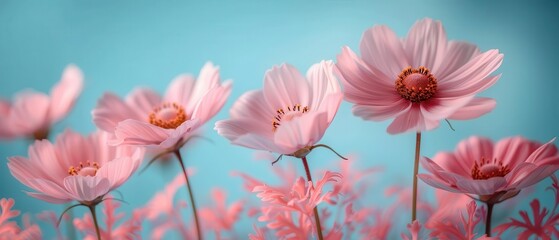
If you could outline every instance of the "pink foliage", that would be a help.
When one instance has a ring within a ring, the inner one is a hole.
[[[215,204],[214,206],[209,207],[204,207],[199,210],[199,214],[206,227],[210,229],[215,232],[217,240],[222,238],[224,232],[233,230],[233,226],[238,220],[243,209],[244,201],[237,201],[233,203],[229,206],[226,205],[226,193],[222,190],[217,188],[212,190],[212,198]]]
[[[535,199],[530,203],[531,211],[531,215],[526,211],[521,211],[519,212],[521,219],[510,218],[510,221],[496,227],[495,230],[501,234],[508,230],[515,229],[520,229],[521,231],[517,238],[522,239],[527,239],[531,237],[535,237],[547,240],[552,240],[553,235],[555,239],[559,238],[559,213],[556,211],[559,204],[559,182],[556,176],[552,176],[553,184],[547,189],[553,191],[555,196],[555,203],[552,211],[544,207],[542,208],[539,200]]]
[[[433,219],[431,221],[430,229],[431,231],[430,236],[435,237],[442,240],[449,239],[454,239],[471,240],[476,239],[476,235],[475,229],[477,225],[482,219],[479,215],[479,213],[476,217],[476,212],[478,209],[477,205],[475,201],[471,201],[471,202],[467,204],[467,217],[460,215],[460,221],[456,220],[452,221],[448,221]],[[492,239],[482,236],[478,239]],[[491,238],[494,239],[499,239],[497,238]]]
[[[140,239],[141,229],[142,229],[141,224],[143,217],[140,211],[134,211],[131,217],[117,226],[117,223],[123,219],[126,213],[116,213],[117,209],[120,207],[120,203],[111,198],[107,198],[104,202],[104,206],[102,214],[97,214],[100,231],[101,239]],[[84,234],[84,239],[91,240],[97,239],[97,237],[93,220],[90,214],[85,214],[83,218],[74,218],[74,224],[76,229]],[[105,228],[101,227],[103,222],[105,223]]]
[[[40,228],[35,224],[31,223],[28,216],[23,216],[24,229],[22,229],[18,226],[16,222],[9,220],[20,215],[20,212],[17,210],[11,210],[15,203],[16,202],[12,199],[1,198],[0,201],[0,206],[1,210],[0,215],[0,239],[12,239],[16,240],[23,239],[29,240],[34,239],[42,239],[42,234]]]

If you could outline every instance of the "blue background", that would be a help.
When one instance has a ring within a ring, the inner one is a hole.
[[[311,65],[323,59],[334,59],[345,44],[357,51],[362,32],[375,24],[386,24],[403,37],[416,20],[429,17],[442,21],[449,39],[464,40],[478,45],[482,51],[497,48],[505,55],[504,62],[497,72],[504,74],[497,84],[480,95],[497,99],[497,107],[493,112],[475,120],[453,122],[455,133],[442,123],[440,128],[423,134],[422,155],[431,156],[442,150],[452,150],[459,141],[473,135],[487,136],[495,140],[516,135],[543,142],[559,135],[559,115],[557,70],[559,25],[558,4],[552,1],[537,4],[529,3],[478,1],[418,1],[381,3],[345,1],[165,1],[158,4],[132,1],[52,1],[46,2],[0,1],[0,97],[9,99],[17,92],[29,87],[46,93],[58,80],[66,64],[76,63],[85,73],[84,90],[69,116],[54,127],[53,133],[59,133],[65,128],[72,128],[85,134],[95,130],[90,113],[99,97],[108,90],[123,97],[136,86],[148,86],[162,93],[172,78],[181,73],[197,74],[204,63],[209,60],[220,66],[222,79],[234,79],[233,91],[222,111],[205,125],[204,135],[214,142],[199,141],[183,150],[187,164],[197,169],[197,174],[191,178],[200,204],[208,200],[211,187],[218,186],[226,189],[234,200],[248,196],[241,188],[241,179],[229,176],[231,171],[241,171],[272,182],[269,162],[254,162],[251,150],[231,145],[213,130],[214,121],[228,118],[228,109],[241,94],[249,90],[262,88],[263,73],[274,65],[289,62],[304,72]],[[351,103],[343,102],[337,116],[321,142],[332,146],[340,153],[358,155],[357,166],[383,166],[386,170],[377,179],[383,187],[397,183],[410,184],[415,134],[388,135],[385,130],[389,122],[366,122],[350,114]],[[123,207],[128,210],[142,205],[180,171],[174,161],[167,167],[156,166],[130,180],[120,190],[130,205]],[[0,197],[16,198],[16,208],[26,212],[36,213],[46,208],[61,212],[62,206],[48,204],[28,196],[21,191],[28,189],[13,178],[4,162],[0,167]],[[0,142],[0,159],[15,155],[27,156],[28,139]],[[316,151],[309,156],[311,168],[328,168],[339,162],[327,151]],[[369,202],[380,204],[388,203],[382,197],[382,186]],[[252,231],[252,223],[246,222],[237,226],[244,233]],[[552,200],[550,196],[541,195],[542,199]],[[283,161],[296,161],[285,157]],[[303,168],[297,163],[301,174]]]

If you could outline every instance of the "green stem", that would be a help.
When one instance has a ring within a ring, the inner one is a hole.
[[[72,221],[72,219],[74,219],[73,211],[72,210],[68,210],[67,214],[68,214],[70,220],[65,222],[66,226],[66,234],[68,235],[69,239],[77,239],[77,237],[75,229],[73,226]],[[65,204],[66,209],[70,208],[71,207],[70,203],[66,203],[68,204]]]
[[[415,221],[417,217],[416,215],[417,209],[417,181],[418,183],[417,177],[419,165],[420,148],[421,144],[421,132],[418,131],[416,135],[416,141],[415,158],[414,165],[413,182],[413,186],[412,207],[412,220],[411,222]]]
[[[97,236],[97,239],[100,240],[101,240],[101,237],[98,222],[96,214],[96,210],[95,209],[96,205],[95,205],[88,206],[88,207],[92,215],[93,221],[94,223]]]
[[[201,230],[198,217],[197,214],[197,210],[192,190],[186,169],[181,155],[179,150],[177,150],[174,152],[180,164],[186,181],[187,189],[189,194],[190,202],[192,206],[194,219],[197,233],[198,240],[202,240],[203,239]]]
[[[320,220],[317,206],[315,206],[313,210],[315,219],[318,237],[319,240],[323,240],[323,235]],[[306,157],[303,157],[302,160],[306,172],[307,178],[307,180],[311,182],[312,185],[312,179],[309,167],[307,161]]]

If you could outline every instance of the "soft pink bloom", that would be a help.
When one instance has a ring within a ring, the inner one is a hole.
[[[453,192],[479,195],[480,200],[487,202],[497,203],[514,196],[522,189],[537,183],[555,172],[559,167],[559,155],[556,148],[551,141],[542,145],[520,137],[506,138],[494,144],[490,139],[474,136],[459,143],[455,152],[445,152],[437,154],[433,159],[425,158],[421,159],[423,167],[431,174],[418,174],[418,177],[431,186]]]
[[[552,175],[553,182],[552,186],[547,190],[553,190],[555,197],[555,201],[553,209],[551,211],[544,207],[542,210],[539,199],[535,199],[530,203],[531,211],[531,218],[527,211],[521,211],[519,212],[521,219],[510,218],[508,222],[498,226],[493,230],[498,231],[500,235],[504,232],[510,229],[520,229],[521,231],[517,238],[520,239],[528,239],[531,237],[540,238],[544,240],[559,239],[559,213],[557,212],[559,204],[559,182],[557,178]]]
[[[13,176],[25,185],[36,191],[27,193],[31,196],[52,203],[63,203],[75,200],[86,205],[91,205],[99,202],[101,198],[124,183],[140,165],[144,153],[143,149],[131,147],[112,147],[107,145],[108,133],[97,132],[85,137],[77,133],[68,130],[58,136],[54,144],[47,140],[38,140],[28,148],[29,158],[19,156],[9,157],[8,166]]]
[[[175,150],[181,147],[189,138],[195,129],[205,123],[219,111],[226,101],[231,91],[231,81],[220,82],[219,68],[210,63],[206,63],[201,70],[197,80],[192,75],[180,75],[171,82],[163,97],[148,88],[137,88],[123,100],[111,93],[106,93],[99,101],[97,106],[92,112],[94,122],[102,130],[114,133],[115,139],[111,140],[111,145],[123,144],[128,145],[148,146],[166,150]]]
[[[11,210],[15,203],[14,199],[10,199],[2,198],[0,201],[0,239],[27,240],[42,239],[42,233],[38,225],[31,223],[28,216],[24,214],[23,220],[24,224],[24,228],[20,229],[16,222],[9,220],[20,215],[20,212],[16,210]]]
[[[125,215],[124,213],[116,213],[117,209],[120,207],[120,203],[110,198],[109,198],[103,202],[104,204],[103,214],[98,214],[100,223],[100,235],[101,239],[140,239],[141,229],[142,231],[142,225],[141,225],[143,218],[140,211],[135,210],[130,218],[122,222]],[[74,225],[77,230],[81,231],[84,235],[83,239],[90,240],[96,240],[97,237],[93,220],[90,214],[85,214],[83,218],[74,218]],[[105,227],[101,226],[104,222]],[[116,226],[119,221],[120,225]]]
[[[7,138],[7,139],[24,136],[32,137],[36,139],[42,139],[46,138],[52,125],[66,116],[73,106],[82,89],[83,83],[83,75],[80,69],[73,65],[68,65],[65,69],[59,82],[51,89],[50,96],[49,95],[31,90],[26,90],[17,94],[11,103],[5,100],[0,99],[0,138]]]
[[[337,80],[333,74],[335,66],[331,61],[323,61],[310,67],[305,78],[293,66],[286,64],[274,67],[266,72],[264,79],[264,85],[263,90],[253,91],[244,94],[236,102],[230,111],[231,119],[217,122],[215,128],[219,134],[229,139],[234,144],[258,150],[263,150],[300,157],[309,152],[311,147],[321,139],[325,131],[332,121],[337,111],[342,98],[342,94]]]
[[[395,118],[386,130],[391,134],[413,131],[430,130],[436,128],[442,119],[453,119],[462,120],[476,118],[491,111],[495,106],[495,100],[487,98],[475,98],[475,95],[493,85],[501,76],[490,76],[501,64],[503,56],[496,49],[481,53],[476,46],[466,42],[456,41],[448,41],[441,23],[430,19],[424,19],[415,23],[405,38],[401,39],[387,26],[375,26],[364,32],[360,45],[361,57],[357,56],[349,47],[344,47],[338,58],[337,66],[341,75],[346,99],[354,104],[353,113],[367,120],[380,121]]]

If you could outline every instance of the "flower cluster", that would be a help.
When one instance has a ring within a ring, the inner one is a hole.
[[[214,129],[232,144],[260,151],[258,156],[273,165],[284,157],[302,164],[303,173],[289,160],[271,167],[281,181],[274,185],[252,176],[248,170],[234,170],[233,175],[242,178],[247,197],[230,200],[225,190],[213,187],[208,201],[196,205],[202,197],[193,190],[199,185],[188,178],[194,174],[194,168],[186,165],[182,153],[191,139],[204,134],[201,130],[224,106],[233,90],[231,81],[222,81],[219,68],[210,62],[205,64],[197,77],[182,73],[170,82],[164,95],[147,88],[136,88],[124,98],[108,92],[101,96],[91,114],[96,130],[87,136],[68,128],[54,138],[52,127],[68,114],[83,89],[83,73],[75,65],[69,65],[49,95],[28,91],[17,94],[12,102],[0,100],[0,139],[26,137],[35,140],[28,148],[28,156],[8,157],[7,166],[14,178],[32,190],[28,195],[47,202],[68,205],[58,218],[51,210],[35,216],[53,224],[59,239],[82,237],[86,239],[140,239],[147,230],[150,239],[162,239],[170,236],[185,239],[332,239],[424,239],[431,238],[442,239],[559,238],[559,180],[553,175],[559,168],[559,153],[553,139],[543,144],[520,136],[505,138],[496,142],[488,138],[474,135],[458,143],[454,152],[439,152],[433,157],[421,157],[421,134],[437,128],[441,121],[474,119],[490,112],[496,107],[496,100],[476,95],[495,84],[502,75],[494,74],[504,59],[498,49],[483,51],[471,43],[448,40],[441,22],[426,18],[416,22],[403,39],[387,26],[374,26],[363,33],[358,54],[344,46],[336,61],[324,60],[310,66],[305,75],[288,63],[273,67],[264,73],[262,89],[241,94],[229,111],[230,118],[215,122]],[[388,134],[416,133],[413,181],[411,186],[393,183],[384,190],[375,185],[371,178],[384,173],[381,167],[360,168],[357,156],[337,153],[334,146],[326,145],[323,138],[344,99],[353,104],[353,114],[366,120],[379,121],[393,119],[387,129]],[[158,160],[176,158],[182,172],[143,205],[128,213],[121,208],[121,200],[112,193],[134,175],[146,156],[151,156],[145,167]],[[32,223],[28,214],[23,217],[23,228],[10,220],[20,214],[13,209],[14,199],[1,198],[0,203],[0,239],[38,239],[43,237],[39,225]],[[531,187],[551,176],[553,182],[550,189],[555,195],[553,208],[544,207],[545,201],[535,198],[530,204],[531,212],[520,210],[520,220],[503,214],[499,207],[513,208],[522,203],[518,196],[527,197]],[[309,168],[309,162],[317,163],[312,152],[319,149],[332,151],[341,159],[336,167]],[[238,226],[251,220],[254,232],[240,236]],[[79,205],[90,211],[80,218],[69,213]],[[62,221],[69,224],[67,237],[58,228]],[[376,204],[376,198],[390,199],[390,205]],[[187,201],[177,196],[183,187],[188,195]],[[407,225],[398,224],[401,215],[407,219]],[[434,203],[429,195],[435,187]],[[97,214],[97,206],[102,206],[102,214]],[[425,171],[419,174],[419,162]]]

